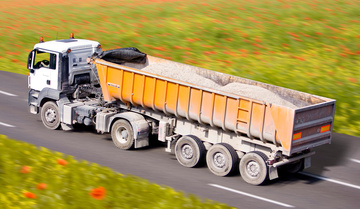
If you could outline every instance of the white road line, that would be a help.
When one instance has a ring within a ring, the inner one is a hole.
[[[3,91],[0,90],[0,93],[5,95],[10,96],[16,97],[18,95],[13,94]]]
[[[1,122],[0,121],[0,125],[13,128],[14,126],[15,128],[15,126]]]
[[[208,184],[208,185],[219,188],[225,190],[235,193],[239,194],[253,198],[268,202],[279,205],[285,207],[291,207],[289,208],[296,207],[288,204],[287,204],[276,201],[269,199],[254,195],[240,191],[226,187],[220,185],[214,184]]]
[[[356,163],[359,163],[360,165],[360,160],[354,159],[352,158],[348,160],[352,161]]]
[[[327,177],[320,176],[308,173],[303,172],[299,172],[300,174],[308,176],[322,180],[338,184],[349,187],[353,188],[358,189],[360,190],[360,186],[344,182],[337,180],[331,179]]]

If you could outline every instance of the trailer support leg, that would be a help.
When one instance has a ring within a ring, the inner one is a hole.
[[[166,147],[165,151],[171,153],[175,145],[174,140],[176,141],[176,139],[177,139],[181,136],[179,135],[174,135],[172,136],[168,136],[166,137],[167,145],[167,149]]]

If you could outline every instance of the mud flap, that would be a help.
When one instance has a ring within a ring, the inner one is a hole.
[[[134,137],[135,141],[134,147],[137,148],[145,147],[149,145],[149,127],[148,122],[144,119],[142,120],[132,121],[130,122],[133,128],[134,133]]]
[[[304,158],[304,169],[311,167],[311,156]]]
[[[271,180],[275,179],[279,177],[278,175],[278,171],[277,167],[269,166],[269,179]]]

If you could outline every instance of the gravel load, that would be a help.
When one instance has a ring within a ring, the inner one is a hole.
[[[277,94],[267,89],[255,85],[251,85],[237,82],[229,83],[225,85],[220,85],[214,81],[196,73],[193,66],[174,62],[167,62],[151,64],[143,67],[146,62],[146,54],[143,53],[136,48],[131,47],[129,48],[122,48],[105,51],[99,56],[104,60],[139,69],[139,64],[141,65],[140,69],[146,72],[174,79],[193,84],[209,88],[216,90],[233,94],[257,100],[293,108],[297,108],[302,106],[306,106],[307,102],[292,98],[284,98]]]
[[[227,85],[220,88],[221,91],[227,92],[246,97],[251,98],[262,101],[264,101],[275,104],[293,108],[297,108],[298,107],[294,104],[282,98],[278,95],[264,88],[257,86],[240,83],[231,83]]]
[[[297,108],[298,106],[294,104],[274,93],[264,88],[258,86],[245,84],[236,82],[230,83],[224,86],[218,84],[212,80],[204,77],[191,70],[191,66],[183,65],[176,65],[172,63],[158,63],[154,64],[151,64],[141,69],[143,71],[155,74],[174,79],[217,90],[253,99],[284,106],[292,108]]]

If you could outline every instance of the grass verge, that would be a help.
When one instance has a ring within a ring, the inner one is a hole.
[[[84,208],[88,209],[115,208],[155,208],[159,209],[164,208],[215,208],[219,209],[232,207],[209,200],[203,200],[193,195],[186,195],[169,187],[161,186],[151,183],[144,179],[138,177],[117,173],[110,169],[94,163],[90,163],[86,161],[77,161],[73,157],[41,147],[37,147],[31,144],[10,139],[3,135],[0,136],[0,205],[2,209],[18,208],[25,209],[30,208],[73,209]]]

